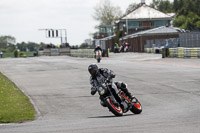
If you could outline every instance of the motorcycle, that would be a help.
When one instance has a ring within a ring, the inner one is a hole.
[[[100,63],[102,55],[101,51],[99,50],[97,50],[96,53],[96,58],[98,63]]]
[[[142,106],[138,100],[138,99],[134,97],[132,101],[130,99],[122,90],[118,88],[119,92],[117,97],[115,91],[112,87],[116,87],[117,86],[112,84],[114,84],[113,81],[107,81],[101,85],[97,88],[98,94],[99,92],[101,102],[100,102],[103,107],[107,107],[115,116],[122,116],[122,115],[130,110],[132,113],[136,114],[140,114],[142,111]],[[116,102],[118,103],[116,106]]]

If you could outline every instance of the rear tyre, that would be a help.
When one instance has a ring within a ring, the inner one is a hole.
[[[105,101],[106,106],[107,106],[112,113],[116,116],[122,116],[123,114],[122,108],[120,106],[118,107],[115,105],[113,103],[111,98],[107,98]]]
[[[132,113],[133,112],[135,114],[140,114],[142,111],[142,106],[139,101],[135,98],[133,103],[132,101],[132,108],[130,109]]]

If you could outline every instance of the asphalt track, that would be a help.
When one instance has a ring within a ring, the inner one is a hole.
[[[90,94],[89,75],[87,71],[88,65],[97,61],[87,58],[77,58],[64,56],[25,58],[16,58],[0,59],[0,70],[21,88],[31,99],[37,111],[37,116],[36,120],[22,123],[12,124],[0,124],[0,133],[103,133],[120,133],[124,132],[131,133],[200,133],[200,59],[161,59],[160,55],[129,53],[127,54],[112,54],[110,58],[104,58],[98,67],[105,67],[114,71],[116,75],[116,81],[123,81],[127,83],[129,89],[140,101],[143,106],[143,111],[140,115],[135,115],[130,112],[121,117],[115,117],[107,108],[103,108],[99,103],[98,95],[92,96]]]

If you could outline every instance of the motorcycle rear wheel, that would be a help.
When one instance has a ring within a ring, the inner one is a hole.
[[[107,98],[105,101],[106,106],[107,106],[112,113],[116,116],[122,116],[123,114],[122,108],[120,106],[118,107],[115,105],[113,103],[111,98]]]

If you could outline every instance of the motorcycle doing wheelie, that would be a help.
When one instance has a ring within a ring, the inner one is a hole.
[[[130,110],[132,113],[136,114],[140,114],[142,111],[142,107],[140,103],[137,98],[134,97],[132,100],[127,96],[126,95],[122,90],[118,88],[119,92],[118,97],[114,91],[113,87],[117,87],[116,86],[112,80],[107,80],[107,81],[98,87],[97,90],[100,96],[101,104],[102,106],[106,107],[116,116],[122,116],[122,115]],[[118,104],[115,103],[117,102]]]

